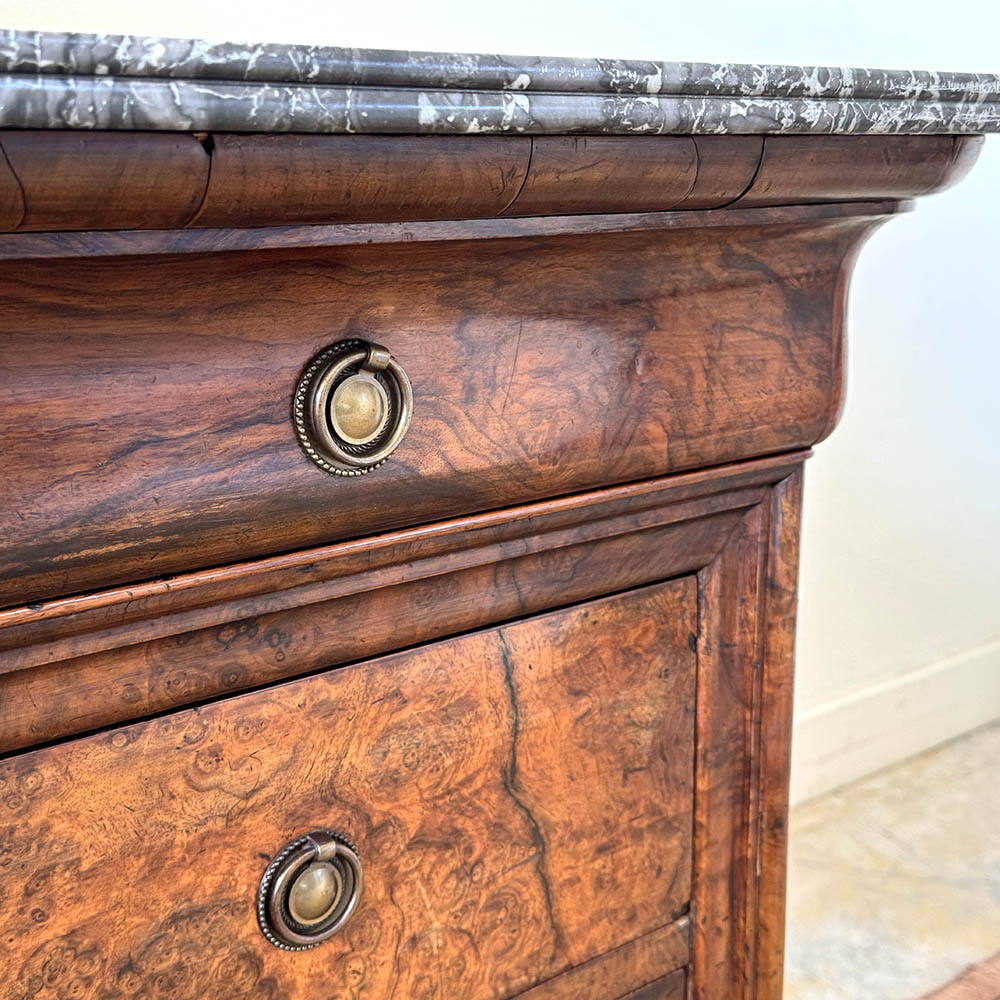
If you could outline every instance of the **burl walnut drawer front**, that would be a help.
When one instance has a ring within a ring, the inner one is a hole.
[[[89,590],[602,486],[808,446],[830,429],[840,402],[840,328],[846,260],[877,217],[802,220],[793,225],[734,223],[637,232],[167,257],[5,262],[0,266],[0,438],[4,446],[4,474],[0,482],[0,543],[5,559],[0,606]],[[292,415],[296,385],[311,358],[345,337],[383,343],[412,382],[412,423],[385,465],[351,480],[322,472],[301,447]]]
[[[178,1000],[329,1000],[335,998],[474,1000],[509,997],[532,988],[531,997],[609,1000],[662,979],[667,997],[680,990],[687,956],[684,914],[690,898],[694,745],[696,583],[684,578],[22,755],[0,765],[2,980],[12,1000],[122,1000],[136,996]],[[339,830],[356,845],[366,882],[359,906],[340,931],[312,951],[284,952],[264,939],[254,911],[259,882],[272,857],[293,838],[321,827]]]

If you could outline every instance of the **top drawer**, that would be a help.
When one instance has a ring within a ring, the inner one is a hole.
[[[724,212],[695,224],[633,232],[149,257],[7,262],[0,265],[0,429],[5,469],[0,485],[1,606],[352,537],[429,520],[810,445],[830,428],[839,404],[840,331],[846,260],[877,218],[830,209]],[[412,381],[414,404],[410,431],[386,465],[359,479],[336,478],[316,467],[299,446],[292,418],[294,387],[310,359],[328,344],[354,337],[386,344]]]

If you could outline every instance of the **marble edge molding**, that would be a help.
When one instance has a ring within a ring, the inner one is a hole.
[[[973,105],[948,103],[865,100],[734,98],[584,94],[393,90],[389,89],[86,77],[0,75],[0,127],[191,131],[419,134],[575,134],[632,135],[691,134],[915,134],[938,133],[973,134],[1000,130],[1000,103]]]
[[[837,68],[498,56],[395,51],[3,30],[0,34],[0,127],[195,131],[516,134],[978,133],[1000,131],[1000,75]]]
[[[139,77],[398,88],[562,92],[733,97],[893,99],[953,103],[984,103],[1000,101],[1000,74],[989,74],[756,64],[725,64],[384,50],[264,43],[260,44],[133,36],[0,30],[0,74],[48,73],[75,76]]]

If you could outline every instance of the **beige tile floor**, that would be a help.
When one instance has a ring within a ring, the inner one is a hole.
[[[790,838],[786,1000],[914,1000],[958,975],[967,966],[1000,951],[1000,722],[994,724],[794,809],[791,817]]]

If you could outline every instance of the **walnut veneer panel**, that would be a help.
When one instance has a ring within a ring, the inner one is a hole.
[[[212,169],[204,204],[194,224],[198,226],[250,226],[282,223],[460,218],[499,215],[519,192],[531,157],[531,138],[508,137],[417,137],[298,135],[218,135],[213,137]]]
[[[640,212],[719,207],[736,200],[751,185],[760,161],[764,140],[758,136],[649,136],[645,137],[551,136],[533,138],[530,166],[519,194],[504,214],[517,216],[603,212]]]
[[[209,156],[194,136],[174,133],[142,133],[5,131],[0,134],[0,144],[23,195],[24,210],[17,227],[25,230],[166,228],[183,226],[193,218],[204,198],[209,175]]]
[[[983,136],[875,136],[855,136],[849,144],[834,136],[768,136],[764,138],[763,154],[753,185],[738,201],[739,206],[785,205],[806,201],[816,202],[887,197],[915,197],[944,189],[958,182],[974,164],[984,140]]]
[[[507,215],[569,214],[592,211],[611,212],[636,212],[669,209],[681,203],[693,188],[698,172],[698,152],[692,137],[659,136],[635,140],[620,137],[548,136],[533,139],[530,167],[520,192]]]
[[[680,917],[690,897],[694,734],[696,586],[687,578],[544,616],[8,759],[0,767],[4,885],[0,908],[6,942],[0,966],[11,1000],[71,995],[80,1000],[124,1000],[145,987],[170,1000],[206,995],[301,1000],[362,990],[381,998],[447,997],[451,1000],[501,999],[651,933]],[[286,953],[267,945],[255,924],[252,900],[268,857],[294,835],[324,824],[341,828],[356,842],[366,866],[366,895],[344,931],[315,952]]]
[[[0,485],[1,541],[7,559],[0,602],[11,604],[321,543],[463,513],[807,446],[829,432],[840,406],[843,297],[853,252],[880,219],[865,215],[786,223],[506,240],[154,258],[6,262],[0,269],[0,333],[4,346],[0,422],[7,473]],[[387,465],[358,480],[336,480],[315,468],[298,446],[291,418],[291,395],[304,364],[324,345],[351,335],[386,343],[413,380],[414,423]]]
[[[0,230],[144,230],[171,227],[259,227],[356,222],[493,218],[497,216],[555,216],[571,213],[611,213],[719,208],[729,205],[789,205],[848,199],[912,197],[948,186],[962,177],[976,157],[983,137],[942,135],[710,135],[564,136],[252,134],[86,131],[0,130],[0,145],[10,164],[0,164]]]

